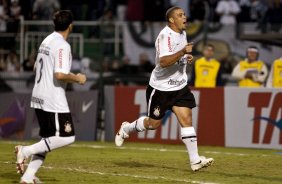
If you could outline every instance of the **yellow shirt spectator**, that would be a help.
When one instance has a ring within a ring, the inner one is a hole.
[[[216,87],[217,75],[220,67],[220,63],[215,59],[212,59],[208,60],[204,57],[201,57],[201,58],[195,61],[195,87]]]
[[[247,54],[248,58],[246,60],[240,61],[237,65],[233,70],[232,75],[235,79],[239,80],[239,86],[242,87],[262,87],[266,79],[268,72],[267,68],[263,61],[256,60],[258,59],[258,49],[255,47],[249,47],[247,50]]]
[[[280,59],[275,60],[272,65],[271,69],[267,82],[267,87],[282,88],[282,58],[278,58]]]
[[[213,58],[214,54],[214,46],[211,44],[209,44],[204,47],[203,53],[203,57],[202,57],[195,61],[194,69],[192,73],[191,80],[192,84],[196,87],[211,87],[222,86],[221,74],[220,69],[220,62]]]

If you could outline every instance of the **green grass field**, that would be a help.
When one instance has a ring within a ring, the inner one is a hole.
[[[92,184],[105,183],[155,183],[165,183],[169,184],[174,183],[201,183],[228,184],[232,183],[237,184],[248,184],[255,183],[257,184],[282,183],[282,150],[237,149],[233,148],[209,147],[199,147],[201,155],[215,158],[215,164],[196,173],[191,171],[188,162],[188,157],[185,151],[184,145],[170,145],[148,144],[126,143],[123,148],[116,148],[113,143],[83,142],[78,142],[68,147],[62,148],[54,151],[49,154],[44,164],[37,175],[44,183],[56,184],[83,183]],[[4,141],[0,141],[0,184],[19,183],[20,175],[15,172],[15,158],[13,152],[14,146],[19,143]],[[24,142],[23,144],[28,144],[28,142]]]

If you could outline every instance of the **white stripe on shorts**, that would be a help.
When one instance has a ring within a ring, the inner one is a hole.
[[[58,113],[55,113],[55,121],[56,131],[55,136],[59,136],[59,134],[60,130],[58,129],[60,129],[59,124],[59,122]]]
[[[151,106],[150,108],[151,104],[152,98],[154,94],[156,89],[152,89],[154,90],[151,92],[150,98],[148,104],[148,116],[150,116],[150,110]]]

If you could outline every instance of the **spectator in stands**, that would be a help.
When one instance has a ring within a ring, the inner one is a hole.
[[[272,63],[271,69],[267,82],[266,86],[272,88],[270,87],[278,88],[282,88],[282,57],[277,59]]]
[[[21,69],[21,67],[18,56],[17,56],[16,52],[12,51],[8,54],[8,55],[6,59],[6,71],[11,72],[19,72]]]
[[[58,0],[35,0],[34,4],[33,5],[33,19],[36,20],[50,20],[54,12],[60,9],[60,4]]]
[[[129,57],[128,56],[124,56],[122,59],[122,63],[119,69],[120,73],[125,74],[136,74],[138,72],[138,68],[134,65],[131,64],[131,61]]]
[[[238,15],[238,21],[241,22],[250,22],[251,20],[251,0],[239,0],[239,3],[241,11]]]
[[[18,20],[21,15],[21,6],[19,4],[19,0],[11,0],[10,13],[10,17],[14,19]]]
[[[22,66],[24,71],[32,71],[34,70],[34,66],[36,59],[36,54],[34,50],[33,53],[32,51],[28,58],[24,60]]]
[[[205,2],[201,0],[193,0],[190,4],[190,9],[191,15],[190,20],[193,21],[203,21],[205,17]]]
[[[214,45],[210,44],[207,44],[204,48],[203,53],[203,57],[200,58],[195,61],[194,67],[191,78],[191,84],[196,87],[211,87],[222,86],[223,84],[221,74],[222,74],[221,69],[220,62],[213,58],[215,50]]]
[[[233,0],[220,0],[218,4],[217,3],[216,12],[221,16],[220,19],[220,23],[223,25],[234,25],[236,22],[236,15],[241,12],[239,5],[237,1]]]
[[[126,4],[127,6],[127,1],[125,0],[116,0],[117,5],[116,5],[117,7],[116,8],[117,20],[120,21],[125,21],[126,19],[126,14],[127,8]]]
[[[151,62],[147,54],[145,53],[141,53],[139,56],[139,72],[147,72],[151,73],[154,68],[154,66]]]
[[[247,59],[240,61],[235,67],[232,72],[232,77],[233,77],[238,80],[239,80],[239,86],[242,87],[261,87],[263,86],[265,81],[268,74],[268,71],[266,66],[264,62],[259,60],[259,52],[258,48],[254,46],[250,46],[247,50]]]
[[[4,57],[4,56],[1,52],[0,59],[0,71],[6,71],[6,63]]]
[[[275,32],[279,32],[280,28],[281,28],[282,18],[282,1],[280,0],[272,0],[268,1],[269,8],[267,12],[268,20],[271,25],[270,29]]]
[[[0,0],[0,32],[6,32],[7,27],[6,25],[6,21],[8,18],[5,0]]]
[[[219,17],[217,13],[216,14],[216,9],[218,2],[218,0],[208,0],[209,8],[210,6],[209,18],[209,22],[214,23],[211,25],[217,25],[219,21]]]

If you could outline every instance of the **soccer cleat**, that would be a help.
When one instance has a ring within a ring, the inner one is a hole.
[[[213,164],[214,160],[213,158],[205,158],[204,156],[200,156],[200,161],[198,163],[192,164],[191,165],[191,169],[194,171],[198,171],[203,168],[206,167],[207,167]]]
[[[24,172],[24,163],[26,159],[22,152],[22,150],[23,146],[19,146],[21,145],[15,147],[16,161],[16,165],[17,173],[23,174]]]
[[[21,179],[20,184],[41,184],[44,182],[41,182],[39,178],[35,176],[34,177],[34,178],[30,180],[27,180]]]
[[[124,131],[123,127],[130,123],[126,122],[123,122],[120,128],[115,137],[115,142],[116,146],[120,147],[121,146],[123,145],[124,139],[128,138],[130,136]]]

